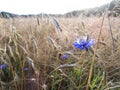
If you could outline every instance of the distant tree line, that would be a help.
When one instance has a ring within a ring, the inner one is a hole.
[[[99,7],[92,8],[84,10],[79,10],[70,12],[65,14],[64,16],[67,17],[77,17],[82,15],[83,16],[89,17],[92,16],[99,16],[104,15],[102,14],[108,10],[109,14],[109,16],[114,16],[115,17],[120,15],[120,0],[114,0],[110,2],[110,3],[103,5]]]
[[[10,18],[17,17],[17,15],[15,14],[10,13],[6,12],[2,12],[4,11],[0,12],[0,18]]]

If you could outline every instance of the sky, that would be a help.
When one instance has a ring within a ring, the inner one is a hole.
[[[41,13],[54,14],[63,14],[71,11],[84,9],[89,8],[91,8],[99,6],[110,2],[111,1],[113,0],[0,0],[0,11],[4,11],[17,14],[37,14]]]

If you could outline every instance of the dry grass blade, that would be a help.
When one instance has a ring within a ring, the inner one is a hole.
[[[120,85],[118,85],[104,89],[105,90],[118,90],[120,87]]]
[[[53,46],[58,50],[61,50],[62,47],[59,45],[49,36],[48,39]]]
[[[27,56],[28,57],[26,57],[28,62],[30,66],[33,66],[31,67],[35,70],[33,71],[36,71],[36,69],[32,59],[31,58]]]
[[[24,53],[28,55],[28,53],[26,49],[27,48],[22,47],[24,46],[19,45],[20,47],[24,52]]]
[[[55,18],[52,18],[53,20],[54,25],[56,26],[57,30],[62,32],[62,30],[58,22]]]
[[[91,48],[89,48],[89,52],[93,54],[91,55],[94,55],[94,52],[96,57],[99,58],[99,57],[97,53],[96,54],[94,50],[91,46]]]
[[[115,39],[114,39],[112,30],[110,20],[110,18],[107,14],[108,24],[109,28],[108,31],[109,31],[112,42],[112,55],[114,53],[115,49]]]
[[[40,22],[38,16],[37,19],[37,24],[40,25]]]
[[[13,48],[9,45],[7,45],[7,49],[6,53],[11,54],[7,56],[9,56],[12,57],[14,61],[16,61],[14,53],[15,52],[11,49]]]
[[[58,66],[58,69],[65,68],[70,68],[78,66],[78,63],[73,63],[75,64],[66,64]]]
[[[91,85],[91,81],[93,72],[93,66],[95,61],[96,51],[97,47],[98,47],[98,42],[97,44],[97,45],[94,52],[92,59],[89,73],[88,82],[86,89],[86,90],[90,90],[89,89]],[[98,37],[98,41],[96,41],[99,42],[101,34],[102,29],[105,16],[105,12],[104,14],[101,25],[100,30]]]
[[[110,34],[111,39],[112,43],[112,55],[114,53],[115,49],[115,38],[113,37],[113,33],[111,25],[110,17],[108,13],[108,12],[107,10],[107,14],[108,24],[108,31]],[[108,7],[108,11],[110,7],[114,7],[115,5],[114,4],[113,0],[109,5]],[[113,5],[114,5],[114,6],[110,6]],[[111,12],[112,12],[112,11],[111,10]]]
[[[34,50],[34,54],[36,54],[38,49],[37,42],[33,37],[32,40]]]

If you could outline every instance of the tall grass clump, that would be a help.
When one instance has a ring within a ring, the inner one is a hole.
[[[98,18],[97,17],[85,18],[72,18],[74,19],[68,18],[69,19],[63,18],[47,18],[47,24],[46,22],[46,18],[33,17],[29,18],[23,18],[20,17],[12,19],[0,19],[0,27],[1,31],[0,36],[0,90],[119,90],[120,82],[119,83],[120,78],[119,65],[119,53],[120,49],[119,44],[120,35],[118,30],[116,30],[117,26],[111,27],[113,30],[113,36],[115,40],[114,45],[114,54],[112,51],[111,41],[109,33],[106,26],[107,24],[107,19],[102,17]],[[115,18],[111,18],[112,21],[116,21],[118,23]]]

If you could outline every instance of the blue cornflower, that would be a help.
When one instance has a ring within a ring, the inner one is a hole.
[[[68,54],[63,54],[62,57],[62,59],[67,59],[71,56]]]
[[[95,44],[95,40],[93,39],[89,39],[88,41],[87,37],[83,37],[83,39],[78,39],[73,43],[76,48],[79,49],[84,50],[88,50],[89,48]]]
[[[2,64],[1,66],[0,64],[0,69],[5,69],[7,65],[8,64]]]
[[[25,71],[28,71],[30,69],[28,68],[24,68]]]

